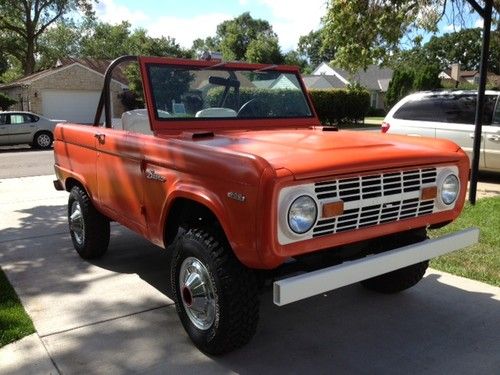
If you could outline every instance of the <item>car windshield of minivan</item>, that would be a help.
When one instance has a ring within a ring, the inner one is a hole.
[[[267,119],[312,117],[312,113],[298,77],[293,73],[270,70],[260,70],[201,69],[163,65],[149,65],[148,71],[156,115],[159,120],[180,120],[184,119],[195,120],[207,118],[230,119]]]

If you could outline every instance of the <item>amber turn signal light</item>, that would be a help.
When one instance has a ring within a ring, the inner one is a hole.
[[[336,202],[328,203],[323,205],[322,208],[322,218],[326,218],[343,215],[344,211],[344,202],[342,201],[338,201]]]
[[[426,200],[435,199],[437,196],[437,187],[435,186],[430,186],[432,187],[427,187],[422,189],[421,192],[421,200]]]

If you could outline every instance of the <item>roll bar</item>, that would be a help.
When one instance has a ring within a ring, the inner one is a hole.
[[[104,82],[103,87],[97,109],[95,117],[93,126],[99,126],[103,108],[105,112],[105,128],[112,128],[111,106],[110,91],[110,83],[112,78],[112,74],[116,66],[124,62],[129,61],[137,61],[138,57],[131,55],[125,55],[118,58],[112,61],[106,70],[104,77]]]

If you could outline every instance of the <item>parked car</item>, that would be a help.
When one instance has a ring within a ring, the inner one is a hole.
[[[436,138],[445,138],[455,142],[472,158],[474,127],[477,91],[441,91],[439,92],[421,92],[408,95],[400,101],[389,111],[382,124],[381,129],[382,133],[402,134],[414,136],[424,136]],[[489,171],[500,172],[500,91],[486,91],[482,133],[480,160],[479,169]]]
[[[64,120],[57,120],[49,119],[34,113],[21,111],[8,111],[4,112],[0,112],[0,145],[29,144],[35,148],[46,149],[52,146],[54,130],[56,124],[62,122],[67,122]]]

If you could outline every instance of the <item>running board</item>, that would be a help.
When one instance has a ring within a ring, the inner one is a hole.
[[[479,241],[479,228],[470,228],[434,239],[426,240],[422,242],[369,256],[330,267],[276,281],[273,285],[273,300],[276,305],[281,306],[345,286],[408,266],[473,245]]]

